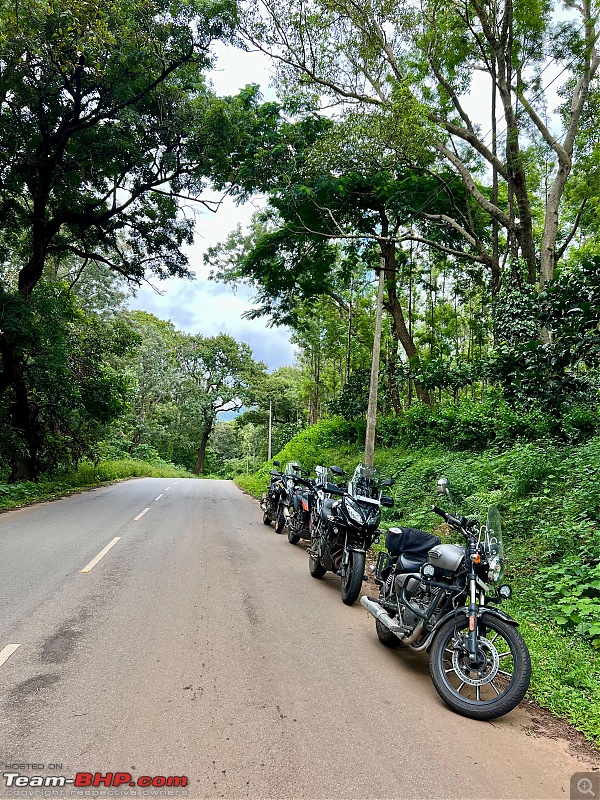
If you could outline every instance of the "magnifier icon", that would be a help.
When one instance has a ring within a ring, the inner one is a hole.
[[[588,795],[592,797],[592,798],[596,798],[596,794],[593,790],[593,786],[592,781],[588,778],[580,778],[577,783],[577,789],[580,795]]]

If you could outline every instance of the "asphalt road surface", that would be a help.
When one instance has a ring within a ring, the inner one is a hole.
[[[140,777],[188,777],[188,798],[332,798],[420,798],[536,798],[569,800],[571,775],[591,767],[570,755],[565,742],[531,734],[531,719],[523,707],[492,723],[475,722],[454,714],[441,702],[429,678],[427,656],[386,650],[376,638],[374,621],[358,603],[349,609],[340,602],[339,579],[329,574],[321,582],[310,577],[305,550],[263,524],[259,505],[229,482],[144,478],[0,515],[0,755],[4,773],[21,776],[129,773],[133,784]],[[93,789],[19,789],[0,778],[0,797],[94,797]],[[181,796],[180,790],[130,788],[128,783],[117,790],[98,785],[96,796]]]

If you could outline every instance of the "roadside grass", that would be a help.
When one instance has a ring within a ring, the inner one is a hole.
[[[23,506],[31,503],[48,500],[83,491],[109,483],[135,477],[196,477],[184,469],[168,464],[153,464],[139,460],[120,459],[102,461],[96,464],[89,462],[82,462],[76,471],[59,472],[50,477],[44,477],[38,482],[25,481],[11,484],[0,483],[0,511]]]
[[[447,476],[459,513],[485,520],[487,506],[497,505],[502,515],[504,544],[506,549],[506,579],[513,589],[513,598],[502,607],[520,623],[520,630],[530,649],[533,673],[528,696],[581,731],[589,741],[600,747],[600,580],[600,484],[597,478],[597,465],[600,460],[600,438],[596,437],[583,444],[567,445],[547,441],[521,443],[479,451],[453,450],[439,444],[426,447],[378,447],[374,462],[384,476],[394,478],[395,508],[383,512],[381,529],[397,524],[433,531],[449,541],[456,540],[430,511],[430,504],[439,502],[435,489],[438,477]],[[276,457],[281,462],[298,461],[304,469],[313,470],[316,464],[341,466],[350,475],[363,456],[359,431],[354,437],[349,422],[326,420],[292,439]],[[268,486],[270,463],[262,466],[255,474],[235,477],[235,483],[254,497],[260,497]]]

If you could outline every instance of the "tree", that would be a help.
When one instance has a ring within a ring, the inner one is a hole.
[[[23,443],[22,453],[33,452],[38,435],[25,375],[27,332],[18,321],[32,318],[28,310],[42,278],[59,269],[65,260],[80,271],[92,263],[103,264],[139,283],[150,272],[160,276],[188,274],[187,261],[180,247],[192,239],[193,218],[181,212],[183,204],[200,198],[207,174],[239,144],[241,127],[233,119],[253,106],[251,92],[238,99],[216,99],[207,87],[201,72],[211,64],[209,48],[213,39],[229,37],[236,12],[231,2],[142,0],[93,4],[83,0],[49,3],[44,0],[20,0],[0,10],[0,276],[2,284],[2,316],[13,321],[0,329],[0,398],[5,398],[11,427]],[[19,471],[32,479],[34,460],[25,457]]]
[[[200,335],[179,335],[177,346],[177,361],[183,380],[178,393],[178,402],[183,405],[187,417],[198,432],[197,457],[194,472],[199,475],[203,471],[207,444],[216,419],[219,412],[240,410],[244,404],[250,403],[266,370],[265,364],[254,360],[250,346],[236,341],[231,337],[222,333],[212,337],[204,337]]]
[[[473,200],[492,222],[493,235],[489,243],[478,237],[467,219],[418,209],[404,223],[409,230],[412,221],[422,216],[462,236],[478,250],[485,250],[492,266],[494,293],[500,289],[504,259],[500,258],[501,249],[514,256],[511,267],[520,279],[517,256],[522,256],[528,281],[543,288],[575,235],[587,200],[598,193],[597,179],[586,183],[579,178],[578,154],[589,152],[589,140],[596,141],[592,109],[597,107],[598,31],[591,0],[566,4],[568,19],[558,19],[549,0],[518,3],[508,0],[484,3],[479,0],[461,0],[450,4],[437,0],[426,0],[420,7],[358,0],[321,0],[301,1],[262,0],[243,4],[242,27],[246,40],[278,61],[278,85],[286,97],[341,105],[346,119],[375,148],[381,149],[380,129],[396,131],[397,144],[387,136],[384,146],[399,151],[408,145],[420,118],[422,132],[440,161],[460,178]],[[479,74],[486,75],[491,116],[488,135],[468,113],[465,101]],[[561,133],[548,120],[549,91],[557,89],[556,79],[543,74],[554,63],[558,67]],[[579,207],[562,202],[570,183],[579,187]],[[476,177],[484,169],[490,170],[491,186],[483,190]],[[362,124],[363,120],[387,120],[390,124]],[[542,160],[546,169],[531,168]],[[504,231],[505,243],[498,237]]]
[[[2,454],[0,469],[8,468],[8,480],[27,479],[44,471],[77,464],[83,457],[94,457],[96,445],[108,424],[123,412],[127,401],[128,379],[117,367],[118,361],[137,344],[137,336],[118,318],[104,318],[83,309],[65,284],[42,282],[30,304],[23,308],[0,291],[0,301],[4,309],[3,326],[10,336],[17,330],[24,340],[21,380],[13,401],[7,396],[0,398],[0,450]],[[20,404],[26,409],[28,426],[26,444],[21,430],[15,426],[14,403]]]

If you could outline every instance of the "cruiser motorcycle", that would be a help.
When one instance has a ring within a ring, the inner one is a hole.
[[[365,575],[366,552],[377,538],[382,506],[393,507],[393,498],[382,495],[382,488],[392,484],[391,479],[382,480],[375,468],[358,465],[346,491],[330,483],[315,486],[317,499],[311,513],[309,557],[309,571],[314,578],[322,578],[328,570],[341,577],[341,597],[345,604],[352,605],[358,598]]]
[[[430,652],[430,670],[434,687],[445,702],[458,713],[477,720],[491,720],[513,710],[525,695],[531,676],[531,664],[528,649],[517,628],[518,622],[495,606],[512,595],[510,587],[503,583],[504,559],[500,514],[494,506],[489,509],[485,525],[456,514],[452,515],[433,505],[430,509],[465,539],[463,545],[443,544],[437,536],[412,528],[390,528],[386,537],[386,550],[379,553],[374,580],[380,587],[380,597],[363,597],[360,602],[376,620],[376,631],[381,642],[389,647],[403,647]],[[438,492],[450,496],[447,480],[438,481]]]

